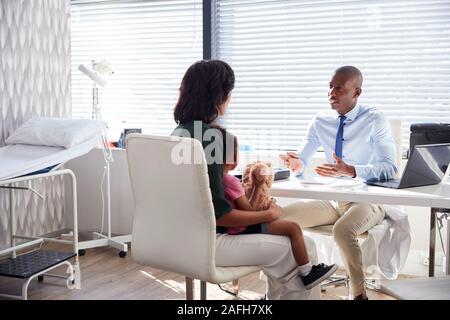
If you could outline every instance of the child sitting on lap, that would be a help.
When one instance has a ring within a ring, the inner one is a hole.
[[[329,277],[336,271],[337,267],[335,264],[329,265],[322,264],[312,265],[309,260],[301,228],[297,223],[290,221],[280,219],[276,219],[268,223],[263,223],[247,226],[227,228],[227,233],[231,235],[264,233],[269,234],[287,236],[290,240],[293,254],[298,265],[299,274],[306,289],[310,289]],[[255,210],[251,205],[249,200],[246,196],[242,185],[239,179],[227,173],[238,166],[238,145],[237,138],[220,126],[213,126],[222,133],[223,141],[223,158],[224,162],[223,167],[223,180],[225,196],[232,206],[237,209],[251,211]],[[229,141],[233,142],[233,146],[226,146]]]

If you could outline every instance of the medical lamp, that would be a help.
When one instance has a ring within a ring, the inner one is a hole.
[[[117,248],[124,248],[119,254],[122,258],[126,255],[127,245],[121,241],[112,239],[111,228],[111,205],[110,182],[110,164],[114,161],[107,136],[106,127],[102,135],[102,136],[103,153],[106,165],[103,177],[104,177],[106,173],[107,195],[107,207],[108,221],[107,236],[103,235],[103,215],[102,218],[102,227],[100,233],[94,232],[99,237],[108,240],[104,245],[111,245]],[[97,85],[104,87],[107,83],[107,82],[103,76],[108,76],[113,74],[109,63],[105,61],[98,61],[92,60],[92,64],[90,68],[83,64],[79,65],[78,69],[93,81],[92,100],[93,107],[92,110],[92,119],[102,120],[100,109],[98,106],[98,89]],[[103,197],[103,178],[102,179],[102,199]],[[96,244],[91,245],[94,247],[100,246]]]

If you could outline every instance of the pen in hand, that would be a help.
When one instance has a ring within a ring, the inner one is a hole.
[[[297,153],[293,152],[287,152],[287,155],[292,158],[299,159],[299,157]]]
[[[285,165],[294,172],[300,171],[301,169],[301,162],[297,153],[293,152],[288,152],[285,154],[280,155],[280,157],[284,162]]]

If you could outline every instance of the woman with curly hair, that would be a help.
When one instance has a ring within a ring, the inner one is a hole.
[[[256,265],[261,266],[268,279],[267,295],[268,299],[304,299],[310,298],[310,293],[305,287],[301,279],[296,275],[303,274],[306,270],[300,270],[292,252],[289,238],[281,236],[266,234],[254,234],[228,235],[226,231],[228,227],[248,226],[270,222],[280,217],[283,210],[273,202],[267,210],[261,211],[249,211],[236,209],[232,207],[225,197],[223,183],[223,141],[221,132],[216,128],[210,127],[219,116],[224,115],[230,102],[235,79],[233,70],[228,64],[220,60],[203,60],[195,63],[187,70],[181,82],[179,98],[174,110],[174,118],[178,126],[171,135],[195,138],[202,143],[208,167],[211,194],[215,212],[217,230],[216,247],[216,266],[233,266]],[[308,253],[312,259],[316,258],[315,246],[309,238],[305,237]]]

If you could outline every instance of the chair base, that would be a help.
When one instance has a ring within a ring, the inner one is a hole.
[[[186,300],[194,300],[194,281],[195,279],[190,277],[186,277]],[[205,281],[200,281],[200,300],[207,300],[207,282]],[[237,296],[239,292],[239,280],[233,280],[232,283],[232,292],[229,293]]]
[[[347,296],[349,300],[353,300],[353,296],[351,292],[350,284],[350,280],[348,276],[349,275],[336,275],[336,274],[332,276],[327,281],[321,284],[321,292],[325,292],[327,287],[332,286],[336,287],[339,286],[343,285],[348,288],[347,289]],[[365,282],[365,288],[371,290],[375,291],[379,291],[380,289],[380,279],[376,277],[366,277]]]
[[[194,300],[194,279],[190,277],[186,277],[185,284],[186,282],[186,300]]]
[[[321,290],[322,292],[326,291],[326,287],[332,286],[336,287],[337,286],[344,285],[347,287],[349,287],[349,277],[345,275],[346,276],[336,275],[332,275],[327,281],[321,284]]]

